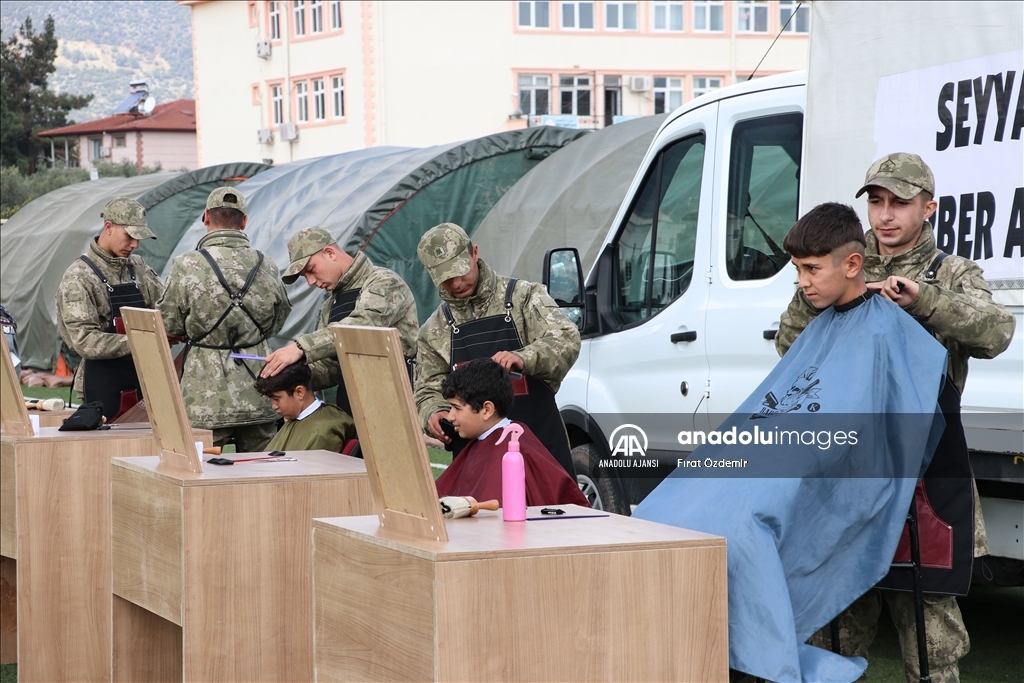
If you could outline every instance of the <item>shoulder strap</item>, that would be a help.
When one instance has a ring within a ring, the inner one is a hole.
[[[204,249],[198,249],[199,253],[203,255],[213,270],[216,277],[229,296],[231,301],[229,305],[210,329],[198,337],[187,342],[191,346],[197,346],[201,348],[222,348],[198,344],[200,341],[216,330],[228,315],[232,308],[236,306],[248,317],[260,333],[260,339],[253,345],[262,343],[268,337],[267,333],[244,304],[242,299],[253,283],[264,261],[264,255],[257,250],[258,258],[257,264],[250,271],[243,286],[236,292],[232,292],[221,270],[209,252]],[[232,346],[227,348],[233,350],[237,350]]]
[[[506,321],[511,321],[511,312],[513,308],[512,302],[514,289],[518,281],[517,277],[510,279],[506,288],[504,304],[506,312]]]
[[[940,251],[936,256],[925,273],[925,279],[935,279],[942,262],[949,254],[945,252]]]
[[[96,264],[89,258],[85,255],[81,255],[79,259],[86,263],[95,273],[106,287],[108,291],[112,293],[113,289],[106,277],[102,273]]]
[[[456,325],[454,317],[447,302],[441,301],[441,310],[445,318],[448,325],[452,328],[453,332],[457,333],[458,329]]]

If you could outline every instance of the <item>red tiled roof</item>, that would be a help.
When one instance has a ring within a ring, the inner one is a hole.
[[[195,100],[183,99],[157,105],[150,116],[143,116],[132,114],[119,114],[92,121],[39,132],[39,137],[60,137],[98,133],[111,133],[121,131],[135,131],[140,130],[196,132]]]

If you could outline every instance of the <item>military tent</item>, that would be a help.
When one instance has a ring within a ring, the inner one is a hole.
[[[637,118],[610,126],[575,141],[557,154],[543,161],[530,171],[496,203],[479,226],[474,237],[482,256],[497,272],[533,281],[540,281],[543,257],[548,249],[564,246],[578,247],[585,275],[596,259],[602,242],[636,174],[654,136],[667,115]]]
[[[288,262],[287,241],[300,229],[315,226],[327,228],[350,254],[362,248],[374,263],[394,269],[407,281],[416,296],[421,322],[438,303],[436,291],[416,257],[416,246],[423,232],[442,221],[460,223],[471,233],[502,194],[541,160],[586,132],[552,127],[542,127],[500,133],[475,140],[421,149],[377,147],[280,165],[238,186],[247,201],[249,216],[246,231],[254,247],[271,257],[282,271]],[[276,347],[315,327],[324,294],[299,280],[288,289],[294,311],[275,341]],[[184,235],[171,256],[193,249],[206,230],[196,221]],[[170,273],[170,262],[164,268],[163,277]]]

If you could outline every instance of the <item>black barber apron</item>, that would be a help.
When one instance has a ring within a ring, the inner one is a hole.
[[[465,362],[481,358],[489,358],[501,351],[513,352],[522,349],[523,345],[512,319],[512,295],[517,279],[511,279],[505,293],[505,313],[456,324],[447,302],[441,304],[442,311],[451,330],[451,353],[450,364],[452,369]],[[532,376],[523,375],[526,384],[525,393],[521,382],[513,382],[515,396],[512,409],[507,416],[510,420],[525,423],[575,481],[575,475],[567,435],[556,403],[554,393],[544,381]],[[455,458],[469,442],[456,435],[448,446]]]
[[[116,358],[96,360],[88,359],[83,361],[84,369],[83,393],[85,402],[102,401],[103,415],[109,422],[142,398],[141,387],[132,358],[129,354]],[[79,258],[90,266],[106,287],[111,316],[111,321],[106,332],[118,333],[116,321],[121,317],[120,312],[121,307],[148,308],[147,304],[137,284],[135,274],[130,264],[126,265],[131,279],[130,283],[111,285],[93,261],[84,255]]]
[[[921,567],[922,592],[943,595],[966,595],[971,582],[974,550],[974,528],[972,472],[960,411],[960,394],[947,376],[938,402],[946,424],[930,464],[915,490],[914,502],[917,512]],[[883,590],[913,591],[912,571],[893,567],[877,586]],[[910,563],[909,531],[905,525],[893,562]]]
[[[328,324],[335,323],[347,318],[352,313],[362,290],[357,288],[342,291],[334,296],[328,319]],[[340,376],[336,398],[336,405],[351,416],[353,414],[350,402],[345,389],[344,378]],[[413,379],[413,359],[405,358],[411,383]]]

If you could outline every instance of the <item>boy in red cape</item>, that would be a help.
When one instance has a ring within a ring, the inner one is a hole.
[[[514,400],[512,385],[508,373],[497,363],[490,359],[477,359],[460,366],[449,374],[442,387],[442,395],[451,405],[447,418],[462,437],[471,441],[436,481],[438,496],[471,496],[479,500],[502,499],[502,460],[508,444],[496,444],[503,427],[511,423],[506,417]],[[518,440],[524,461],[526,480],[526,501],[528,506],[575,504],[589,508],[588,501],[574,481],[526,425],[522,425],[524,432]]]

